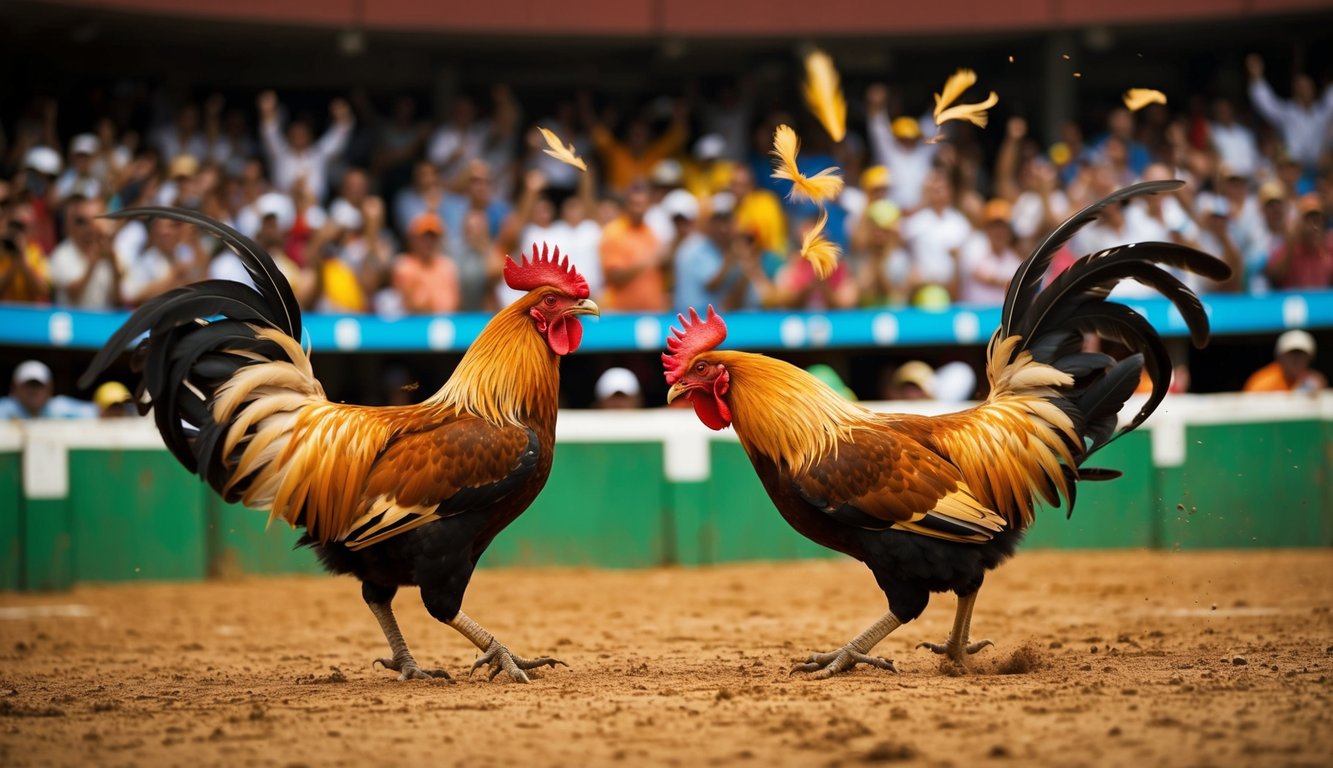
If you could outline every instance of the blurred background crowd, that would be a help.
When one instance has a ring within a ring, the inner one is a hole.
[[[102,218],[105,213],[148,204],[186,207],[229,223],[273,253],[306,311],[387,317],[493,311],[513,298],[500,280],[503,258],[546,242],[572,257],[604,312],[665,312],[713,304],[723,311],[981,307],[997,304],[1014,269],[1041,236],[1074,210],[1122,186],[1144,179],[1183,178],[1181,191],[1113,209],[1060,251],[1055,269],[1086,253],[1132,241],[1167,240],[1200,247],[1234,266],[1233,280],[1192,286],[1201,292],[1249,295],[1333,287],[1333,83],[1319,25],[1273,15],[1251,20],[1218,12],[1196,36],[1184,27],[1089,26],[964,36],[884,31],[885,13],[866,11],[872,29],[830,43],[848,99],[848,136],[834,144],[800,101],[800,59],[809,19],[776,20],[786,37],[609,36],[571,47],[569,33],[538,34],[524,46],[517,21],[497,30],[413,32],[258,23],[206,24],[186,13],[118,14],[60,2],[21,0],[0,39],[14,78],[0,84],[0,303],[124,311],[188,281],[210,278],[249,281],[237,258],[195,228],[170,222]],[[983,349],[975,345],[934,349],[788,350],[783,354],[863,399],[977,396]],[[1271,337],[1235,339],[1196,353],[1171,340],[1177,391],[1239,389],[1255,370],[1284,356],[1304,359],[1259,382],[1270,388],[1310,387],[1315,336],[1275,346]],[[329,348],[315,362],[334,396],[370,404],[415,399],[443,380],[458,355],[415,351],[347,356]],[[797,252],[817,210],[787,199],[788,184],[770,177],[773,130],[781,122],[797,128],[805,173],[836,165],[847,182],[824,231],[845,254],[833,276],[821,282]],[[652,354],[628,353],[571,357],[564,370],[572,406],[659,403],[663,386]],[[957,66],[972,66],[1000,99],[987,128],[933,124],[930,95]],[[51,348],[36,354],[55,374],[26,369],[33,391],[70,392],[85,353]],[[537,126],[552,129],[589,163],[587,175],[547,157]],[[1160,87],[1169,101],[1131,112],[1117,96],[1130,87]],[[14,347],[0,354],[4,379],[35,351]],[[605,22],[595,11],[573,8],[572,29]],[[669,3],[655,25],[689,25]],[[895,30],[926,11],[892,15]],[[445,13],[455,26],[472,10]]]

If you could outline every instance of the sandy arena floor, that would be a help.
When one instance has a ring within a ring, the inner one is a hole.
[[[1333,551],[1192,553],[1024,553],[991,577],[980,596],[973,631],[998,643],[974,657],[973,675],[954,676],[917,642],[944,639],[955,607],[952,597],[938,596],[922,618],[889,637],[876,651],[897,661],[901,675],[864,668],[825,682],[787,674],[799,656],[839,646],[880,615],[884,600],[861,565],[837,561],[620,572],[572,570],[487,570],[476,576],[464,607],[520,655],[556,654],[571,666],[538,672],[529,686],[465,676],[476,654],[459,635],[429,618],[413,590],[400,593],[397,603],[404,632],[423,666],[444,665],[460,680],[402,683],[369,662],[387,647],[353,580],[342,578],[250,579],[224,583],[88,587],[57,595],[0,595],[0,762],[7,766],[86,765],[568,765],[628,764],[849,765],[868,763],[939,766],[1004,765],[1092,766],[1329,765],[1333,742]]]

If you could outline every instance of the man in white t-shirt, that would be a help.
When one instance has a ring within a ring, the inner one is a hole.
[[[49,273],[54,292],[54,304],[83,309],[112,309],[120,306],[122,268],[113,249],[111,232],[112,222],[98,219],[104,211],[101,202],[74,195],[66,203],[66,238],[50,254]]]
[[[986,204],[983,215],[984,229],[973,234],[964,246],[961,261],[960,302],[988,305],[1002,305],[1008,283],[1023,261],[1015,249],[1016,238],[1011,222],[1012,208],[1009,202],[997,197]]]
[[[334,99],[330,104],[331,125],[317,143],[313,139],[310,126],[301,120],[292,121],[287,128],[285,137],[279,124],[277,96],[271,91],[265,91],[259,98],[261,136],[269,159],[272,180],[275,188],[285,193],[292,193],[294,183],[303,182],[308,192],[317,200],[324,200],[328,194],[327,173],[330,163],[343,152],[351,136],[354,124],[353,112],[347,102],[341,99]]]
[[[912,260],[910,284],[914,299],[921,288],[934,285],[946,289],[951,300],[958,297],[958,263],[963,245],[974,231],[968,220],[952,203],[952,189],[949,181],[940,171],[931,171],[926,177],[923,187],[923,207],[906,219],[903,225],[903,236]]]

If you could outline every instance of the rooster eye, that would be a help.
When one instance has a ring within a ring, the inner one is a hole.
[[[545,304],[549,306],[553,306],[556,302],[556,298],[552,295],[547,295],[544,299]]]
[[[704,363],[701,362],[696,364],[695,369],[696,372],[701,374],[705,372],[707,367]]]

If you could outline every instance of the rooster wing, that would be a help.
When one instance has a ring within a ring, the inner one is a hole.
[[[895,528],[949,541],[984,542],[1006,527],[1006,519],[990,509],[975,496],[958,468],[891,424],[869,424],[852,432],[835,450],[790,477],[800,497],[842,524],[873,530]]]

